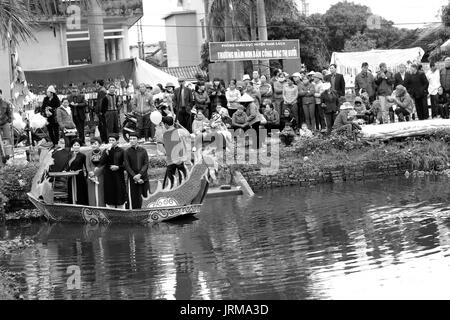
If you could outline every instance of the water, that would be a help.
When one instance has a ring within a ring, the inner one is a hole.
[[[243,197],[208,200],[198,218],[148,227],[126,226],[93,227],[59,224],[38,224],[0,229],[0,237],[10,239],[20,235],[33,236],[37,242],[37,247],[3,261],[13,271],[24,271],[27,277],[28,299],[334,299],[450,299],[450,273],[450,215],[448,195],[450,191],[450,179],[442,177],[409,180],[402,177],[377,181],[318,186],[311,188],[284,188],[261,193],[251,200]],[[81,290],[69,290],[67,283],[69,266],[79,266],[81,271]]]

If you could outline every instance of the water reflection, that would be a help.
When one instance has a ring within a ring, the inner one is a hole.
[[[429,177],[428,179],[411,181],[403,178],[350,184],[317,186],[309,189],[287,188],[264,192],[254,199],[238,198],[215,199],[207,202],[201,214],[196,218],[146,227],[132,226],[85,226],[61,224],[32,225],[27,228],[13,227],[0,231],[2,238],[13,238],[18,235],[32,235],[39,244],[22,255],[12,257],[6,262],[15,271],[23,271],[27,274],[28,298],[33,299],[260,299],[409,298],[449,298],[446,288],[449,283],[450,213],[448,203],[449,178]],[[81,267],[82,290],[68,290],[66,270],[71,264]]]

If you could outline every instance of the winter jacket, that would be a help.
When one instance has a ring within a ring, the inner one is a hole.
[[[42,116],[46,118],[49,124],[55,124],[57,123],[56,114],[56,110],[59,108],[61,104],[59,99],[55,94],[54,97],[50,100],[51,99],[47,96],[44,98],[43,103],[40,109],[40,112]],[[46,111],[50,111],[52,115],[48,116],[46,113]]]
[[[75,124],[74,124],[72,115],[67,112],[64,107],[60,106],[56,111],[56,115],[57,121],[61,131],[64,131],[64,129],[72,129],[76,128]]]
[[[356,95],[358,95],[359,97],[360,92],[359,94],[360,89],[364,89],[369,95],[369,97],[374,97],[375,95],[375,82],[374,77],[369,71],[365,74],[361,72],[356,76],[355,81],[355,89]]]
[[[323,109],[325,113],[333,113],[337,111],[338,111],[338,107],[339,99],[338,94],[333,90],[328,90],[324,92],[323,92],[321,96],[322,105],[323,105],[322,109]]]
[[[410,75],[405,82],[405,86],[407,89],[412,98],[417,99],[421,99],[427,96],[428,94],[428,89],[429,83],[427,78],[426,77],[425,73],[421,72],[416,72],[418,73],[412,74]]]
[[[147,92],[146,91],[143,95],[140,91],[139,92],[135,94],[135,96],[132,101],[132,111],[139,115],[145,115],[149,114],[155,110],[153,103],[153,97],[151,93]]]
[[[304,105],[316,104],[315,93],[315,87],[313,83],[309,83],[305,85],[301,82],[298,87],[299,89],[299,95],[301,98],[303,106]]]
[[[386,71],[385,76],[386,74],[386,79],[382,78],[382,76],[381,72],[378,72],[376,77],[375,82],[377,86],[377,92],[378,96],[389,96],[391,95],[393,91],[392,87],[395,82],[395,80],[392,73],[388,71]]]

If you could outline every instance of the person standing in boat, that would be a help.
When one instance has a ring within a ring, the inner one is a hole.
[[[119,140],[119,133],[109,133],[109,141],[110,147],[106,149],[100,161],[100,166],[104,166],[104,194],[106,207],[111,208],[125,209],[126,198],[127,194],[124,173],[124,150],[118,146]]]
[[[141,209],[142,205],[142,196],[147,197],[150,189],[148,174],[149,162],[149,158],[146,150],[138,145],[138,135],[135,133],[131,133],[129,137],[131,147],[125,151],[125,158],[124,165],[129,177],[129,196],[131,200],[131,204],[129,204],[132,209]]]
[[[86,165],[86,155],[79,151],[83,142],[77,138],[72,141],[72,148],[71,157],[68,163],[68,171],[80,171],[76,178],[76,188],[75,192],[76,196],[76,205],[89,205],[88,193],[86,179],[87,170]],[[68,182],[68,203],[73,205],[74,191],[72,188],[72,180],[76,177],[69,177]]]
[[[104,198],[104,177],[103,172],[104,168],[100,165],[100,161],[102,157],[102,152],[100,148],[102,142],[100,138],[96,137],[91,140],[91,145],[92,149],[87,153],[86,160],[86,165],[88,173],[88,177],[87,181],[89,202],[89,206],[105,207]]]
[[[171,180],[170,181],[172,187],[174,184],[175,178],[177,171],[179,174],[179,180],[180,184],[182,181],[180,173],[183,173],[184,177],[188,175],[184,163],[190,155],[187,155],[186,149],[184,148],[184,144],[180,134],[181,130],[174,127],[174,119],[171,117],[163,117],[162,122],[164,124],[166,131],[163,135],[163,142],[166,153],[166,159],[167,167],[165,176],[163,184],[163,187],[166,187],[167,180]]]

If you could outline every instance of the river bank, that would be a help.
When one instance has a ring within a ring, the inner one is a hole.
[[[427,174],[447,174],[450,167],[450,154],[448,147],[450,140],[450,130],[436,130],[424,136],[383,141],[379,140],[363,140],[355,141],[349,137],[333,135],[326,137],[320,135],[304,139],[298,139],[289,147],[280,145],[279,152],[279,157],[273,157],[271,161],[276,161],[276,169],[271,172],[260,163],[250,164],[232,164],[227,170],[219,170],[217,180],[228,182],[235,171],[240,171],[254,191],[265,189],[297,185],[305,187],[322,183],[339,183],[402,175],[410,173],[419,176]],[[31,188],[31,182],[38,165],[37,163],[23,163],[18,165],[4,167],[0,169],[0,197],[7,223],[19,222],[25,220],[35,220],[41,218],[40,214],[34,210],[28,200],[26,194]],[[150,157],[149,175],[151,180],[155,181],[164,178],[166,164],[164,156]],[[267,153],[266,148],[261,151]]]

